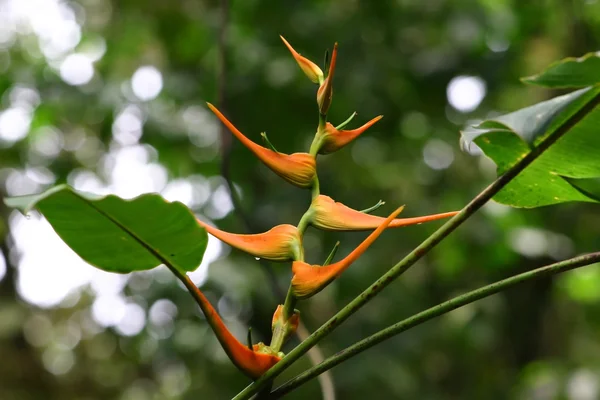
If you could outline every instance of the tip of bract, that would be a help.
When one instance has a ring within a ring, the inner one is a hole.
[[[293,56],[300,67],[305,74],[312,82],[316,83],[320,83],[323,78],[323,72],[315,63],[304,57],[294,49],[284,37],[281,34],[280,37]]]

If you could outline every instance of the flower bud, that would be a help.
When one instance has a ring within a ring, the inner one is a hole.
[[[377,227],[367,238],[346,257],[342,260],[338,262],[324,266],[316,265],[310,265],[302,261],[297,261],[293,262],[292,269],[293,275],[292,282],[292,286],[295,296],[302,299],[310,297],[322,290],[324,288],[350,266],[376,239],[388,226],[401,211],[404,207],[399,207]]]
[[[316,173],[316,163],[314,157],[307,153],[296,153],[289,155],[277,152],[259,145],[250,140],[242,133],[219,111],[211,104],[207,103],[209,107],[216,115],[241,142],[260,159],[263,163],[277,174],[287,181],[301,188],[308,188],[312,186],[313,180]]]
[[[205,228],[207,232],[224,242],[233,247],[243,251],[255,257],[263,258],[266,260],[280,262],[294,260],[299,258],[300,247],[301,241],[300,234],[295,226],[287,224],[279,225],[266,232],[257,234],[236,234],[223,231],[208,224],[198,219],[198,223]]]
[[[332,54],[328,75],[324,82],[320,86],[317,92],[317,101],[319,109],[320,114],[326,115],[330,106],[332,101],[333,87],[333,79],[335,70],[337,55],[337,50],[338,44],[335,42],[334,47]]]
[[[290,51],[298,64],[307,77],[314,83],[321,83],[323,80],[323,72],[315,63],[300,55],[300,53],[296,52],[290,44],[286,40],[283,36],[279,36]]]
[[[318,195],[313,201],[311,208],[313,210],[312,225],[323,230],[340,231],[358,231],[375,229],[385,221],[385,218],[368,214],[362,212],[348,207],[341,203],[335,201],[328,196],[322,195]],[[399,218],[395,219],[389,223],[389,227],[393,228],[424,223],[454,216],[459,211],[443,213],[419,217],[405,218]]]
[[[284,306],[279,304],[273,316],[272,322],[272,326],[273,338],[282,338],[282,343],[295,333],[299,324],[299,312],[296,310],[294,310],[291,316],[287,320],[284,318],[283,311]]]

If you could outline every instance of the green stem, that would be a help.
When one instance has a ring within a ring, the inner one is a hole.
[[[318,177],[315,172],[315,174],[313,179],[312,192],[312,198],[313,200],[320,195],[320,185]]]
[[[291,285],[290,286],[284,303],[283,314],[284,318],[287,320],[293,315],[294,309],[297,302],[297,299],[294,294]]]
[[[267,136],[266,132],[263,132],[260,134],[262,139],[266,146],[275,152],[279,153],[278,152],[278,151],[270,141]]]
[[[247,339],[247,346],[252,352],[253,350],[252,331],[252,328],[250,327],[248,328]]]
[[[492,295],[524,282],[549,276],[592,264],[600,261],[600,251],[563,261],[510,277],[464,294],[430,308],[384,329],[340,351],[336,354],[283,384],[272,393],[273,398],[279,398],[297,387],[348,359],[380,343],[413,327],[454,310],[463,306]]]
[[[328,115],[319,113],[319,117],[318,130],[321,131],[325,129],[325,127],[327,120],[327,116]]]
[[[289,334],[286,327],[285,322],[282,324],[276,324],[276,327],[273,333],[271,342],[269,347],[277,352],[280,351],[287,338]],[[284,321],[288,321],[293,315],[297,299],[294,294],[290,284],[283,307],[282,313],[282,317]]]
[[[247,399],[271,381],[349,317],[357,311],[424,256],[440,242],[457,228],[503,188],[553,144],[597,106],[600,102],[600,95],[596,95],[592,100],[565,121],[542,142],[479,194],[456,215],[448,221],[410,253],[324,324],[304,341],[295,348],[261,377],[239,393],[233,400],[242,400]]]
[[[369,213],[373,211],[374,211],[386,203],[380,199],[377,204],[374,205],[366,209],[360,210],[360,212],[368,214]]]
[[[334,128],[338,130],[339,130],[343,129],[346,125],[352,121],[352,119],[358,114],[355,112],[353,112],[351,116],[346,120],[339,125]]]
[[[274,328],[270,345],[269,346],[273,351],[279,352],[283,346],[283,345],[289,336],[290,332],[287,324],[290,319],[293,315],[297,301],[297,299],[294,295],[291,284],[290,286],[283,306],[282,315],[283,322],[277,323],[274,324]]]
[[[322,135],[324,134],[327,121],[327,116],[319,113],[319,121],[317,131],[314,137],[309,150],[309,154],[316,158],[317,154],[321,147],[322,143]]]
[[[318,131],[315,136],[315,137],[312,142],[309,150],[309,154],[314,157],[316,158],[318,154],[318,152],[321,146],[321,136],[320,131]]]
[[[310,223],[312,219],[313,215],[313,211],[309,208],[304,214],[299,222],[297,226],[297,228],[301,236],[303,236],[305,231]],[[304,261],[302,260],[297,260],[300,261]]]
[[[326,266],[330,264],[335,256],[335,254],[336,254],[340,244],[340,241],[337,241],[330,253],[323,264],[323,266]]]

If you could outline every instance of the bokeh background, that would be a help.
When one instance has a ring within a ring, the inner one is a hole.
[[[358,210],[385,199],[380,216],[405,203],[405,217],[459,209],[496,177],[494,165],[471,148],[473,155],[461,150],[459,130],[468,123],[547,99],[558,92],[522,85],[519,78],[539,71],[551,61],[600,49],[600,0],[585,0],[259,1],[155,0],[0,0],[0,192],[2,196],[32,194],[64,181],[81,190],[129,197],[157,191],[170,200],[179,200],[222,229],[241,233],[249,229],[262,232],[277,224],[297,222],[309,203],[309,194],[279,179],[225,132],[203,102],[218,102],[236,125],[256,142],[264,130],[280,152],[306,151],[316,128],[315,87],[304,77],[277,35],[283,34],[298,51],[319,63],[336,40],[340,45],[331,118],[335,125],[357,110],[354,127],[381,113],[386,117],[346,149],[318,160],[322,192]],[[75,399],[226,399],[249,383],[229,362],[190,297],[164,269],[122,276],[92,269],[69,250],[39,216],[24,217],[0,204],[0,400]],[[600,268],[592,266],[557,277],[529,283],[461,309],[394,338],[332,370],[338,399],[390,398],[431,399],[554,399],[592,400],[600,398]],[[600,207],[590,204],[568,204],[533,210],[511,209],[492,202],[319,345],[327,356],[396,321],[469,289],[582,252],[600,250]],[[270,340],[270,315],[283,299],[273,293],[266,269],[256,260],[211,239],[203,264],[191,276],[208,294],[239,339],[251,325],[256,340]],[[346,274],[317,296],[299,305],[304,323],[313,331],[438,227],[438,222],[386,232]],[[364,237],[364,233],[333,234],[309,229],[305,238],[308,262],[321,262],[339,238],[343,256]],[[223,177],[222,143],[231,143],[229,170],[242,204],[243,216],[235,211]],[[291,278],[289,265],[269,266],[283,291]],[[316,379],[288,398],[320,398]],[[282,376],[288,378],[311,366],[305,357]]]

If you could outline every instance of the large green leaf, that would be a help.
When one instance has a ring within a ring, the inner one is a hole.
[[[113,195],[104,197],[75,191],[64,184],[37,195],[9,198],[4,200],[8,206],[17,208],[26,214],[34,208],[41,212],[64,242],[88,263],[106,271],[122,273],[151,269],[163,263],[181,272],[195,270],[200,264],[207,245],[207,233],[197,222],[191,211],[179,202],[169,203],[156,194],[145,194],[131,200],[124,200]]]
[[[600,177],[600,109],[597,105],[600,98],[600,87],[594,87],[581,90],[490,120],[469,128],[463,132],[463,139],[467,144],[473,141],[498,165],[498,173],[501,174],[525,156],[554,132],[565,124],[568,119],[585,109],[588,113],[563,136],[506,186],[494,199],[498,202],[516,207],[535,207],[572,201],[597,202],[597,198],[573,185],[567,178],[580,179]]]
[[[523,78],[523,82],[553,88],[578,88],[595,85],[600,83],[600,52],[590,53],[580,58],[567,58],[559,61],[551,65],[540,73],[529,77]]]

